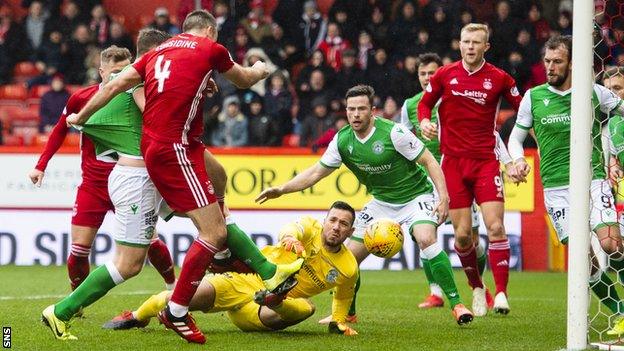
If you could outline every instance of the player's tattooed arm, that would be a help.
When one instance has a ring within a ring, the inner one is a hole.
[[[438,216],[438,222],[441,224],[445,222],[449,211],[449,197],[443,173],[440,166],[429,150],[425,149],[421,156],[417,160],[416,162],[425,167],[437,190],[439,199],[439,204],[437,205],[436,212]]]
[[[326,177],[336,169],[322,166],[320,163],[316,163],[316,164],[305,170],[286,183],[280,186],[268,188],[261,192],[255,200],[255,202],[262,204],[268,200],[280,197],[281,195],[299,191],[306,189],[312,186],[322,179]]]

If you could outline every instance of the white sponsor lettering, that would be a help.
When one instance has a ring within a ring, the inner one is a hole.
[[[566,114],[556,114],[554,115],[549,115],[540,119],[540,123],[543,124],[551,124],[558,123],[569,124],[570,122],[570,116]]]
[[[451,90],[452,94],[456,96],[460,96],[468,98],[481,105],[485,105],[488,94],[480,91],[468,90],[464,90],[464,92],[460,92],[453,90]]]

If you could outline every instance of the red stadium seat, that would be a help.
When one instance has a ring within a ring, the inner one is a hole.
[[[24,146],[28,146],[32,145],[36,142],[36,138],[38,135],[38,127],[30,126],[26,126],[24,127],[17,127],[13,128],[13,135],[21,138]]]
[[[49,85],[36,85],[31,88],[29,94],[28,98],[40,99],[44,94],[50,90],[51,90],[51,86]]]
[[[41,73],[34,63],[27,61],[22,61],[24,62],[19,62],[15,65],[13,73],[15,79],[24,80],[40,75]]]
[[[12,128],[25,127],[38,127],[40,120],[38,111],[34,112],[28,109],[24,108],[17,113],[13,115],[10,121]]]
[[[28,92],[24,84],[9,84],[7,85],[0,86],[0,100],[5,100],[22,103],[25,101],[28,95]]]
[[[52,88],[48,85],[36,85],[29,90],[29,95],[26,102],[29,107],[33,105],[39,105],[41,98],[45,93],[51,89]]]
[[[282,146],[289,147],[297,147],[299,146],[300,136],[297,134],[288,134],[283,137],[282,142]]]
[[[11,134],[6,133],[5,135],[3,132],[3,138],[4,144],[2,145],[9,146],[23,146],[23,142],[22,137]]]

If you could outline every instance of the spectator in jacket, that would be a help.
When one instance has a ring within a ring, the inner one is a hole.
[[[51,90],[47,92],[41,97],[40,110],[40,122],[39,131],[42,133],[48,133],[56,124],[63,111],[65,105],[66,105],[70,95],[65,88],[65,84],[63,76],[57,73],[52,79],[51,84]]]
[[[307,115],[303,121],[300,136],[300,147],[309,147],[324,133],[333,126],[334,121],[329,113],[328,102],[324,97],[318,97],[313,99],[311,105],[312,109],[311,114]]]
[[[281,140],[279,137],[279,127],[275,119],[264,111],[262,99],[258,97],[254,97],[249,105],[249,114],[248,118],[249,122],[249,146],[279,146]]]
[[[248,142],[248,118],[242,114],[240,110],[240,100],[235,96],[229,96],[224,99],[223,108],[222,112],[218,115],[218,124],[217,129],[213,132],[212,143],[215,146],[234,147],[245,146]]]

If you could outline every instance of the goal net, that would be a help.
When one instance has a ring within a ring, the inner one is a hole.
[[[584,64],[593,75],[587,75],[591,86],[594,82],[608,87],[617,96],[624,97],[624,70],[618,67],[624,65],[624,19],[622,13],[624,6],[620,0],[604,0],[600,1],[575,1],[575,22],[578,14],[580,30],[576,28],[573,36],[577,36],[584,26],[591,25],[591,37],[586,44],[576,38],[573,45],[579,45],[578,50],[573,51],[573,65],[576,55],[584,48],[593,47],[593,58],[573,67],[573,103],[572,118],[579,128],[576,135],[573,126],[571,140],[570,197],[571,204],[568,309],[568,318],[572,318],[570,309],[576,304],[570,287],[579,276],[587,277],[589,284],[584,287],[586,302],[579,305],[588,307],[587,332],[570,330],[571,323],[568,319],[568,349],[582,349],[570,341],[585,336],[591,345],[598,349],[613,350],[624,350],[624,306],[621,300],[624,296],[624,258],[617,206],[624,198],[624,182],[618,182],[617,170],[623,166],[618,158],[619,139],[624,140],[624,125],[617,113],[610,111],[606,108],[608,96],[604,97],[595,89],[591,89],[591,119],[585,123],[576,121],[574,96],[579,86],[583,84],[583,71],[577,68]],[[584,18],[578,13],[586,3],[591,3],[593,17]],[[582,170],[577,167],[590,161],[589,179],[584,179]],[[588,228],[592,231],[589,246],[585,239],[579,241],[579,235]],[[576,186],[590,190],[575,199],[572,189]],[[588,214],[579,208],[574,214],[573,206],[587,208],[587,200],[590,204]],[[590,134],[590,148],[581,141]],[[579,259],[579,253],[587,257],[589,247],[589,261]],[[586,226],[574,226],[582,220]],[[579,245],[584,247],[584,254],[578,250]],[[586,151],[590,151],[590,157],[584,157]],[[582,335],[571,335],[571,333],[582,333]],[[577,105],[584,102],[576,100]],[[574,75],[581,75],[576,80]]]

